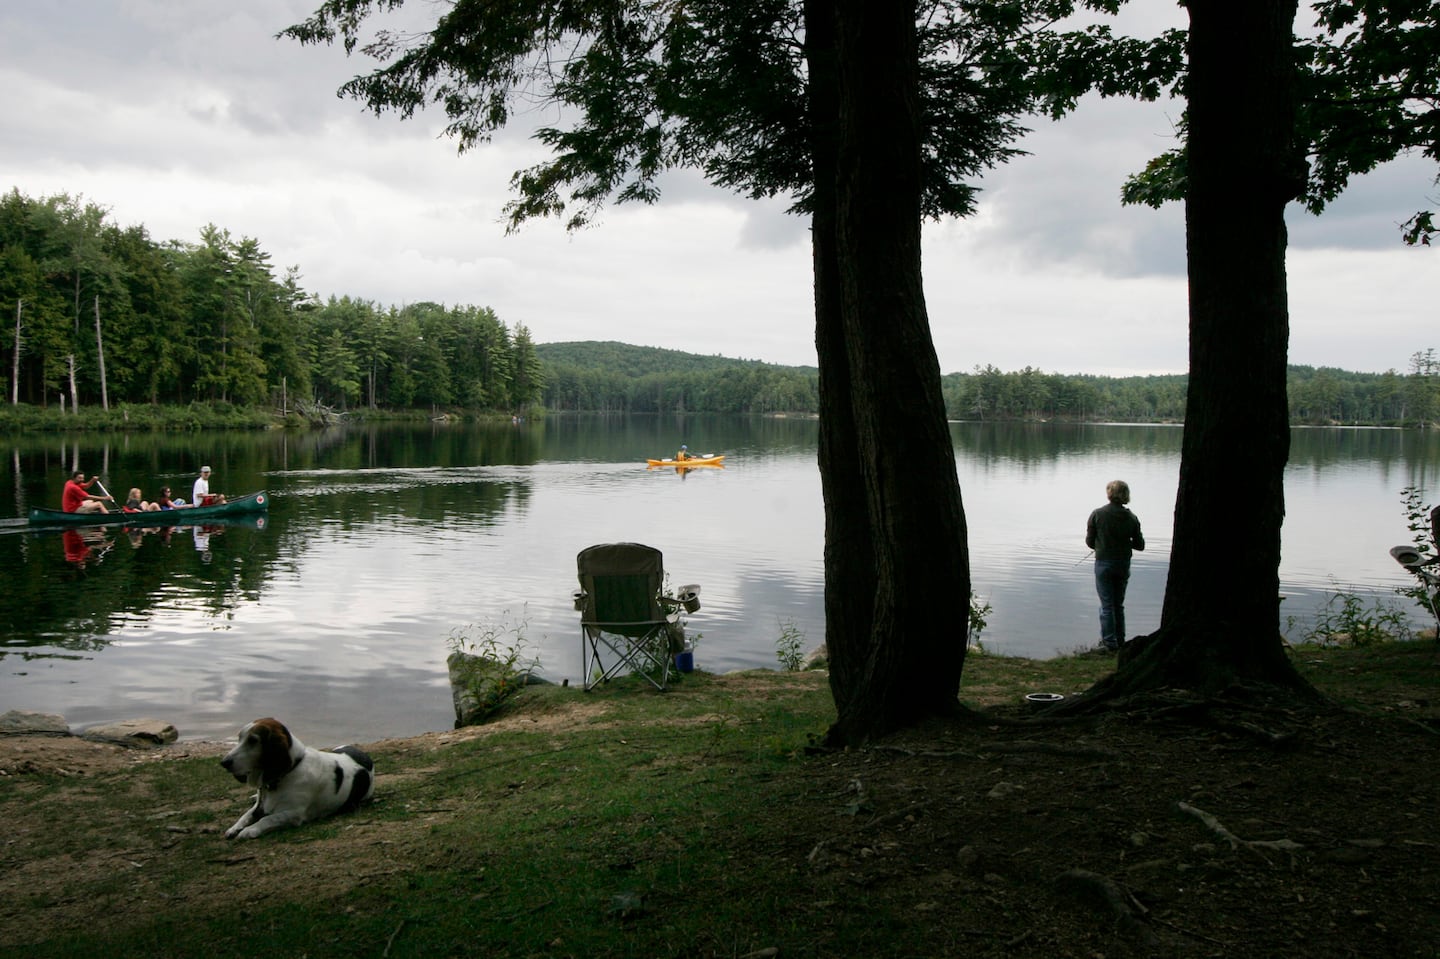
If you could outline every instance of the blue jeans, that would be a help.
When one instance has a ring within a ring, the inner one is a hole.
[[[1120,560],[1096,560],[1094,566],[1096,588],[1100,601],[1100,620],[1101,642],[1108,649],[1118,649],[1125,641],[1125,629],[1123,605],[1130,572],[1130,559]]]

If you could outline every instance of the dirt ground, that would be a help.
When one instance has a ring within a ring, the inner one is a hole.
[[[929,725],[865,750],[813,753],[775,781],[774,820],[755,824],[735,868],[785,868],[796,876],[795,902],[817,955],[845,955],[843,944],[826,940],[827,917],[860,894],[894,914],[909,916],[929,956],[1440,956],[1440,708],[1424,698],[1372,703],[1362,710],[1316,709],[1265,699],[1201,703],[1176,695],[1131,710],[1059,723],[1039,722],[1019,708]],[[447,811],[434,809],[404,822],[358,821],[347,839],[284,846],[226,846],[220,863],[242,865],[246,883],[277,889],[304,883],[319,896],[429,858],[427,828]],[[24,942],[48,929],[93,922],[93,904],[45,896],[45,887],[62,888],[66,869],[94,869],[94,862],[26,861],[24,811],[10,809],[0,867],[0,923]],[[0,788],[14,788],[36,771],[83,776],[184,756],[221,754],[223,744],[184,743],[145,753],[70,739],[0,738]],[[457,739],[488,734],[484,727],[370,744],[375,752],[426,758],[408,776],[444,768],[444,749]],[[214,884],[169,893],[191,908],[224,910],[237,873],[218,870]],[[138,829],[119,854],[136,864],[163,854],[164,833]],[[555,732],[588,719],[585,705],[542,720]],[[42,910],[17,908],[17,889],[49,905]],[[503,722],[536,722],[522,713]],[[222,800],[237,815],[235,796]],[[387,850],[377,865],[374,844]]]

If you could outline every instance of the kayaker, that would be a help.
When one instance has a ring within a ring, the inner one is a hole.
[[[89,492],[89,487],[98,481],[98,477],[91,477],[88,481],[84,479],[85,473],[80,470],[75,470],[67,481],[62,492],[62,511],[69,513],[99,513],[104,514],[109,512],[101,500],[110,498],[109,496],[99,497],[92,496]]]
[[[1095,553],[1094,574],[1097,593],[1101,602],[1100,613],[1101,647],[1108,652],[1118,651],[1125,643],[1124,600],[1130,573],[1132,550],[1145,550],[1145,544],[1138,518],[1127,508],[1130,498],[1130,489],[1125,481],[1115,480],[1106,485],[1107,504],[1093,511],[1087,522],[1086,543]]]
[[[682,445],[675,455],[674,459],[677,461],[684,461],[689,459],[690,457],[688,453],[688,446]]]

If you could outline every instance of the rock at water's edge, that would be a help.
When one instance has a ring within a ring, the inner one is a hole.
[[[115,743],[129,746],[150,747],[159,746],[175,742],[179,736],[175,726],[161,720],[144,718],[99,725],[85,729],[82,734],[84,738],[91,741]]]
[[[70,732],[68,725],[63,716],[55,714],[48,714],[19,710],[11,710],[0,715],[0,735],[38,735],[69,736]]]

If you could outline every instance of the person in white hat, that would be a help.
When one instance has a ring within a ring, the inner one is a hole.
[[[209,488],[209,481],[211,474],[211,467],[207,465],[202,467],[200,475],[194,483],[192,490],[191,505],[196,506],[207,505],[207,500],[210,495]]]

